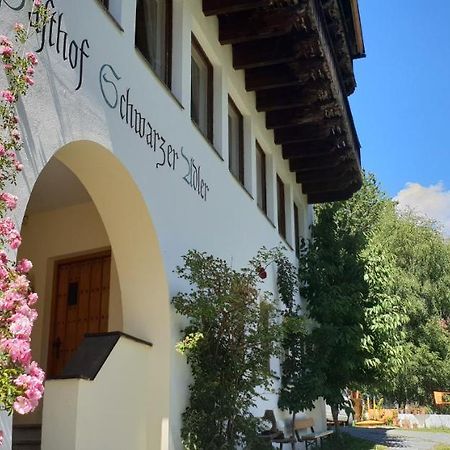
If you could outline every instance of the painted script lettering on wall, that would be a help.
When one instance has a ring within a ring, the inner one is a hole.
[[[120,92],[118,86],[121,78],[115,70],[110,64],[104,64],[101,68],[99,74],[99,83],[102,96],[109,108],[117,110],[123,123],[133,130],[139,139],[153,151],[155,155],[155,166],[157,169],[165,167],[175,173],[180,166],[178,162],[182,162],[182,167],[180,170],[184,171],[182,178],[187,184],[199,197],[205,201],[207,200],[207,194],[210,189],[206,181],[201,175],[201,169],[193,157],[189,156],[183,148],[177,149],[177,147],[168,141],[164,135],[157,129],[152,124],[148,118],[136,104],[130,87]]]

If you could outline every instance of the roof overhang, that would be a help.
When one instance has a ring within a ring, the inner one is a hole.
[[[338,0],[203,0],[203,10],[206,15],[217,15],[219,23],[219,39],[222,44],[231,44],[233,48],[233,64],[235,69],[245,70],[246,90],[256,92],[256,110],[266,113],[266,127],[273,130],[275,143],[281,145],[283,157],[289,161],[290,170],[295,173],[309,204],[347,199],[362,186],[360,158],[360,147],[347,97],[355,88],[352,61],[355,56],[348,34],[343,11]],[[352,22],[359,17],[358,10],[352,6]],[[360,41],[357,45],[363,50],[362,36],[359,28]],[[349,0],[357,6],[358,1]]]

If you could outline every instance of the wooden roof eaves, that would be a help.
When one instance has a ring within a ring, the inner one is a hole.
[[[361,22],[361,18],[359,8],[358,0],[351,0],[351,5],[353,16],[353,20],[355,35],[356,43],[358,52],[354,57],[355,59],[362,58],[366,56],[363,36]]]
[[[360,143],[357,134],[352,114],[347,97],[345,94],[345,89],[337,62],[337,60],[328,30],[326,26],[322,8],[317,0],[312,0],[311,3],[314,15],[317,19],[317,32],[319,33],[323,47],[323,52],[328,63],[329,69],[333,79],[337,85],[336,94],[339,100],[339,103],[343,106],[344,110],[343,120],[346,126],[347,132],[347,137],[350,141],[350,144],[354,151],[355,161],[360,174],[361,173],[360,148]]]

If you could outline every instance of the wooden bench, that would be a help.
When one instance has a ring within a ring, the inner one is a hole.
[[[283,444],[291,444],[292,449],[296,448],[295,447],[295,442],[305,442],[305,446],[307,450],[313,444],[322,446],[322,439],[331,435],[335,431],[329,430],[322,432],[316,433],[313,428],[314,423],[312,418],[306,418],[304,419],[295,419],[293,429],[293,433],[292,437],[273,439],[272,443],[273,442],[280,445],[280,450],[284,449],[283,448]]]

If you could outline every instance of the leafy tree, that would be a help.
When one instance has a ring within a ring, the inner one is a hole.
[[[186,355],[192,371],[193,381],[190,386],[190,402],[183,415],[182,439],[186,449],[193,450],[235,449],[238,445],[251,445],[257,433],[257,420],[248,412],[260,396],[263,388],[269,389],[271,382],[271,376],[268,360],[275,349],[276,331],[274,320],[274,310],[269,297],[258,289],[261,270],[256,261],[248,268],[240,271],[232,270],[224,260],[191,250],[184,258],[184,266],[177,268],[177,274],[192,286],[192,291],[185,293],[180,293],[172,299],[177,312],[189,318],[190,324],[183,330],[184,339],[177,347]]]
[[[397,271],[397,284],[398,292],[408,311],[409,321],[405,328],[407,347],[407,356],[403,364],[385,386],[385,393],[394,399],[401,405],[414,401],[424,405],[432,405],[432,391],[450,389],[450,334],[449,330],[450,318],[450,245],[443,237],[435,223],[410,213],[399,214],[392,209],[384,214],[380,222],[380,239],[393,260]]]
[[[380,191],[373,176],[368,175],[361,190],[347,201],[321,205],[316,208],[316,221],[312,228],[312,239],[304,249],[300,261],[301,294],[305,298],[309,316],[317,325],[312,331],[311,336],[316,357],[311,370],[323,377],[324,381],[321,394],[331,406],[336,425],[338,411],[344,404],[342,393],[345,388],[357,385],[375,383],[385,368],[399,365],[401,358],[400,346],[402,337],[401,330],[406,319],[404,310],[395,289],[396,277],[392,258],[384,249],[383,243],[379,240],[377,227],[381,216],[391,203]]]

